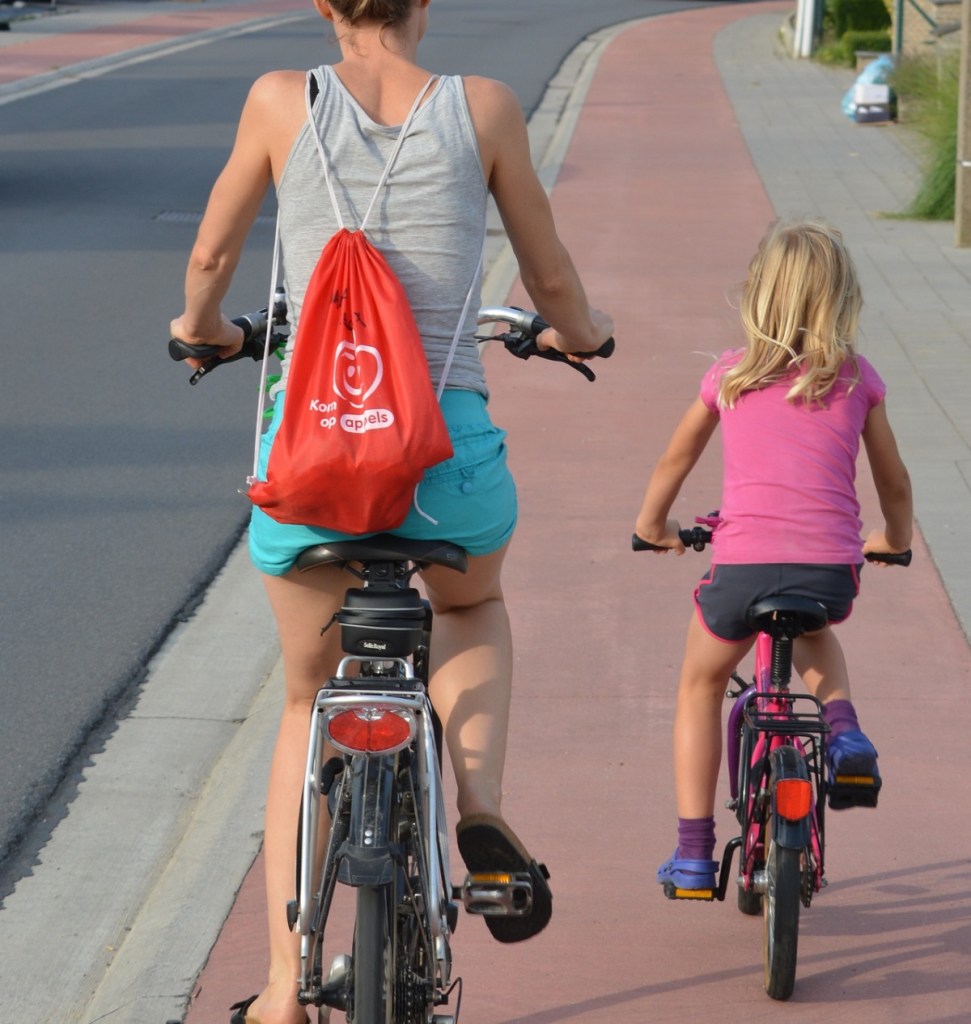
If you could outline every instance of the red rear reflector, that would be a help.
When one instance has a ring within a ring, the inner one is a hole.
[[[809,781],[796,779],[777,780],[775,787],[775,806],[778,813],[788,820],[799,820],[808,814],[811,806],[812,792]]]
[[[373,706],[346,710],[338,713],[329,719],[327,728],[329,736],[335,745],[350,752],[377,753],[394,751],[406,745],[413,736],[414,724],[410,716],[387,708]]]

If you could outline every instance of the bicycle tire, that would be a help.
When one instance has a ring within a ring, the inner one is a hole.
[[[392,885],[362,886],[357,889],[353,958],[353,995],[352,1010],[349,1020],[354,1024],[392,1024],[394,963]]]
[[[760,846],[764,848],[764,824],[759,811],[756,796],[765,783],[764,777],[766,758],[763,749],[766,741],[751,730],[748,725],[742,725],[739,741],[740,758],[738,786],[738,818],[742,831],[737,893],[737,905],[740,912],[747,916],[760,916],[763,912],[763,898],[761,893],[743,888],[742,882],[746,871],[753,875],[764,868],[763,858],[755,856],[755,852]]]
[[[793,993],[795,981],[802,882],[801,850],[781,847],[774,840],[770,843],[766,863],[766,892],[763,898],[764,924],[764,989],[770,997],[777,1000],[787,1000]]]

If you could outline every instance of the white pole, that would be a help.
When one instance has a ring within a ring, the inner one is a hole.
[[[815,7],[814,0],[798,0],[794,30],[793,51],[793,57],[806,58],[812,56],[815,16]]]

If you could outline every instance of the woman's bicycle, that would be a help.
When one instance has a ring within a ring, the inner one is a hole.
[[[466,552],[452,543],[410,540],[386,534],[364,539],[313,546],[300,555],[295,566],[305,572],[326,564],[346,570],[361,585],[349,587],[332,624],[339,627],[344,658],[317,694],[314,704],[300,814],[295,899],[286,907],[290,927],[301,936],[300,1002],[318,1007],[321,1024],[338,1008],[352,1024],[456,1024],[461,1004],[462,981],[452,973],[451,941],[461,904],[469,914],[525,916],[532,908],[533,884],[528,872],[469,873],[459,887],[451,883],[448,834],[441,773],[441,731],[426,690],[433,621],[429,604],[411,584],[412,576],[431,565],[466,570]],[[547,325],[537,314],[509,307],[481,309],[478,324],[505,324],[511,329],[478,340],[499,340],[518,358],[542,357],[567,362],[592,380],[590,367],[536,346],[536,337]],[[244,348],[233,358],[259,358],[285,344],[286,303],[278,293],[271,317],[266,310],[233,321],[244,330]],[[355,890],[355,914],[351,952],[334,955],[325,970],[325,940],[334,897],[339,885]],[[189,380],[194,384],[222,362],[213,351],[171,340],[171,358],[208,358]],[[610,356],[615,345],[612,338],[595,355]]]
[[[825,752],[827,726],[817,697],[790,692],[793,645],[798,636],[824,628],[828,620],[825,606],[811,598],[793,595],[763,599],[747,609],[748,624],[757,632],[753,681],[748,682],[733,672],[726,697],[734,702],[727,721],[726,754],[731,797],[727,804],[738,820],[741,832],[725,845],[715,890],[685,890],[667,882],[663,891],[668,898],[723,902],[729,887],[735,850],[740,851],[736,886],[738,907],[743,914],[764,916],[763,956],[765,992],[774,999],[787,1000],[794,991],[800,906],[809,907],[814,894],[824,887],[825,832],[824,809],[828,797],[831,806],[876,805],[880,779],[869,776],[829,776]],[[683,545],[701,551],[711,542],[712,517],[702,517],[697,526],[679,531]],[[867,556],[868,560],[909,565],[911,552]],[[633,550],[659,550],[634,534]]]

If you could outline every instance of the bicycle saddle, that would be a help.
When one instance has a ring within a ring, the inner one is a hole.
[[[767,598],[752,604],[748,610],[746,618],[749,626],[757,631],[766,633],[775,638],[787,637],[792,639],[804,633],[821,629],[828,623],[828,614],[825,605],[813,599],[796,595]]]
[[[354,562],[381,561],[409,561],[421,567],[439,565],[465,572],[468,564],[466,551],[459,546],[443,541],[428,541],[407,539],[390,534],[379,534],[367,538],[326,543],[307,548],[298,557],[295,564],[299,571],[304,572],[321,565]]]

